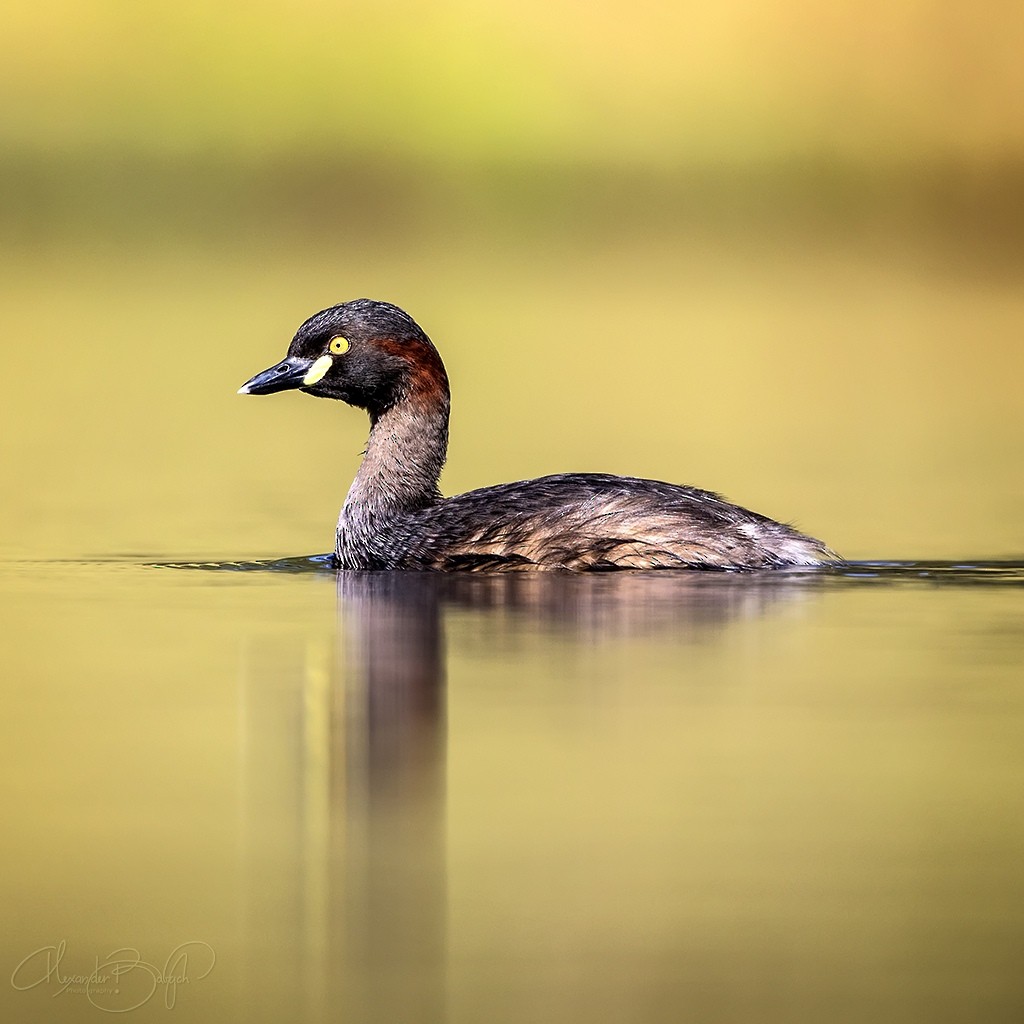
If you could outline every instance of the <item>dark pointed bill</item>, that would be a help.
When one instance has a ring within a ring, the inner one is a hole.
[[[298,357],[289,357],[280,363],[257,374],[239,388],[238,394],[264,395],[305,386],[312,382],[307,379],[314,364],[314,360]]]

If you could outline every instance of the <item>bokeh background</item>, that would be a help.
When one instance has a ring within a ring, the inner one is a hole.
[[[13,0],[0,33],[0,226],[3,236],[0,324],[7,384],[0,419],[6,482],[0,551],[16,557],[140,554],[229,558],[324,551],[366,429],[360,414],[293,395],[265,402],[235,397],[236,386],[280,355],[298,323],[318,308],[362,294],[399,302],[418,318],[445,354],[456,395],[446,492],[566,469],[625,472],[698,484],[800,525],[851,557],[1008,557],[1021,552],[1024,202],[1024,12],[1011,0],[971,6],[948,0],[582,4],[553,0],[330,3],[321,0],[127,3]]]

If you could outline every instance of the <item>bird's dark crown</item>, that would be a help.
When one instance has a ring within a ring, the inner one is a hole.
[[[291,343],[288,354],[315,358],[324,353],[331,338],[339,335],[348,339],[350,343],[372,343],[387,340],[399,342],[410,341],[431,344],[426,335],[412,317],[391,303],[363,298],[359,298],[327,308],[308,318],[298,329]]]

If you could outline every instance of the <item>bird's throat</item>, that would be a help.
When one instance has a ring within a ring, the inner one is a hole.
[[[351,486],[342,509],[341,520],[373,519],[379,529],[380,522],[440,501],[438,482],[446,455],[448,435],[449,406],[447,400],[426,402],[420,396],[411,396],[374,418],[363,460]]]

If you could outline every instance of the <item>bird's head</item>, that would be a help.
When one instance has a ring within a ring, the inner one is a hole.
[[[331,307],[312,316],[298,328],[284,360],[254,376],[239,389],[239,394],[270,394],[295,388],[313,396],[337,399],[369,411],[374,419],[404,399],[417,397],[422,400],[448,403],[448,383],[444,365],[429,338],[409,315],[393,304],[362,298]]]

